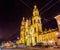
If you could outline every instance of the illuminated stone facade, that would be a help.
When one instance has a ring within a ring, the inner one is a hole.
[[[20,28],[20,37],[18,41],[16,42],[19,44],[25,44],[27,46],[33,46],[37,44],[35,43],[39,43],[42,42],[46,45],[48,43],[52,43],[56,42],[56,38],[57,40],[56,35],[56,31],[54,30],[50,30],[50,28],[47,32],[47,30],[43,31],[42,28],[41,17],[40,17],[38,9],[36,5],[34,5],[33,14],[32,18],[31,19],[27,19],[23,17]],[[45,44],[45,42],[46,42],[46,43]]]
[[[58,32],[60,37],[60,15],[57,15],[55,18],[57,22],[58,28]]]

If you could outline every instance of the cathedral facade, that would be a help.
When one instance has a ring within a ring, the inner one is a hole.
[[[42,28],[41,17],[40,17],[38,9],[36,5],[34,5],[33,14],[32,18],[27,19],[23,17],[20,28],[20,37],[18,41],[16,42],[19,44],[23,44],[27,46],[33,46],[37,44],[38,43],[43,42],[46,46],[46,44],[50,44],[51,42],[51,44],[56,42],[57,39],[56,34],[56,30],[52,29],[54,30],[49,30],[51,29],[43,31]]]

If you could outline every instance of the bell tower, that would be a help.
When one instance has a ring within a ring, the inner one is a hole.
[[[19,43],[25,43],[24,37],[25,31],[25,20],[24,16],[21,23],[20,32],[20,38],[18,42]]]
[[[36,5],[34,5],[33,14],[33,16],[39,16],[39,12]]]
[[[38,9],[36,5],[34,5],[33,13],[32,20],[32,24],[34,27],[35,32],[42,32],[42,29],[41,18],[39,15],[39,13]]]

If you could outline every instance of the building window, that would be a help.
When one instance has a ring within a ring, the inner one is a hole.
[[[38,20],[38,23],[40,23],[40,20]]]
[[[35,33],[36,32],[36,28],[34,28]]]
[[[35,42],[37,42],[37,37],[35,37]]]
[[[34,24],[36,22],[34,19]]]

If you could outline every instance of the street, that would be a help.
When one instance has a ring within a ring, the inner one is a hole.
[[[0,50],[60,50],[60,48],[35,48],[30,47],[26,48],[3,48]]]

